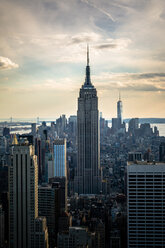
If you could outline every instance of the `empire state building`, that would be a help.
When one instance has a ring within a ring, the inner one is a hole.
[[[85,82],[80,89],[78,101],[77,122],[77,136],[78,150],[77,169],[75,179],[75,192],[82,194],[98,194],[100,191],[100,148],[99,125],[99,121],[98,100],[96,88],[92,85],[90,77],[89,54],[89,50],[87,47],[87,56],[86,77]]]

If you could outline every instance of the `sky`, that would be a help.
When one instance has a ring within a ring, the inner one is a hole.
[[[79,95],[79,90],[85,80],[86,52],[87,43],[89,44],[91,73],[92,84],[96,87],[99,101],[99,109],[105,118],[110,119],[116,116],[116,105],[120,92],[123,104],[123,118],[144,117],[165,117],[165,34],[164,30],[165,24],[165,0],[159,0],[66,0],[0,0],[0,107],[0,118],[26,118],[45,117],[58,118],[61,114],[72,115],[77,114],[77,99]]]

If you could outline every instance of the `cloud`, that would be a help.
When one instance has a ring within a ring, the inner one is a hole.
[[[94,3],[88,0],[80,0],[83,2],[96,9],[103,14],[108,17],[111,21],[115,22],[115,20],[111,14],[103,9],[99,7]]]
[[[79,33],[75,35],[71,36],[71,44],[87,43],[90,42],[97,42],[101,39],[101,35],[98,34],[93,32],[86,32],[82,33]]]
[[[139,73],[135,74],[132,74],[132,78],[141,79],[148,79],[161,78],[165,78],[165,73]]]
[[[13,62],[8,58],[4,57],[0,57],[0,70],[7,69],[11,69],[20,67],[19,66],[19,65]]]
[[[114,90],[141,92],[164,92],[165,90],[165,73],[104,73],[93,77],[93,81],[96,82],[96,88],[97,88],[103,92],[108,92]]]
[[[122,38],[122,37],[119,39],[114,39],[110,38],[112,39],[108,38],[106,39],[102,37],[101,38],[98,43],[95,47],[97,49],[104,49],[102,50],[109,49],[115,49],[119,50],[127,48],[130,43],[131,45],[131,41],[130,39]]]
[[[10,72],[4,76],[9,78],[4,84],[14,88],[10,91],[14,93],[16,91],[25,92],[28,100],[30,89],[32,93],[38,92],[38,102],[51,93],[57,96],[52,99],[58,98],[58,94],[62,95],[62,91],[68,92],[68,98],[73,99],[71,93],[78,92],[79,88],[84,80],[84,74],[86,62],[86,43],[89,43],[90,49],[90,60],[92,81],[98,90],[98,93],[102,91],[102,102],[104,97],[108,99],[102,110],[106,109],[110,104],[115,92],[121,89],[127,97],[127,100],[132,99],[130,107],[136,99],[136,94],[143,97],[143,103],[149,100],[155,104],[154,94],[156,95],[160,90],[162,96],[164,95],[165,79],[163,72],[165,67],[165,36],[163,31],[165,24],[165,1],[161,0],[114,0],[110,1],[106,0],[43,0],[45,1],[37,0],[33,1],[23,0],[1,0],[0,17],[0,46],[1,56],[9,58],[13,61],[12,69],[16,62],[21,65],[21,70],[16,70],[11,78]],[[10,113],[10,108],[1,105],[1,111]],[[159,107],[157,112],[162,109],[162,114],[165,108],[158,98]],[[53,105],[54,111],[58,111],[59,105],[56,100],[57,105]],[[48,104],[44,102],[45,108],[49,109],[52,104]],[[66,109],[65,102],[60,101],[61,105]],[[8,99],[7,94],[3,94],[4,100]],[[3,75],[0,81],[4,82]],[[20,81],[20,86],[15,83]],[[50,77],[52,80],[45,80]],[[0,64],[0,69],[2,69],[2,64]],[[150,98],[145,96],[150,94]],[[140,111],[146,111],[141,108]],[[10,15],[8,14],[11,8]],[[14,101],[21,102],[14,99]]]
[[[97,46],[96,47],[96,48],[101,49],[112,49],[117,47],[117,44],[102,44]]]

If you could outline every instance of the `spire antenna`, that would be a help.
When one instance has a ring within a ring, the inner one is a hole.
[[[90,75],[90,71],[89,58],[89,46],[87,43],[87,59],[86,72],[86,76],[84,84],[85,88],[86,87],[92,88],[93,86],[91,83]]]
[[[121,94],[119,90],[119,101],[121,101]]]
[[[89,66],[89,45],[87,43],[87,66]]]

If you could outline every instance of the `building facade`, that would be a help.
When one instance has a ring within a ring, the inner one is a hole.
[[[63,233],[59,233],[58,236],[58,248],[75,248],[79,247],[84,248],[92,248],[92,240],[91,236],[85,228],[79,227],[70,227],[69,230],[69,232]]]
[[[161,142],[160,146],[159,147],[159,161],[161,162],[165,162],[165,142]]]
[[[13,149],[13,155],[11,155],[11,161],[9,169],[9,230],[10,248],[34,248],[35,231],[34,226],[35,222],[35,218],[38,217],[38,173],[37,158],[34,154],[34,147],[25,143],[20,145],[15,145]]]
[[[35,248],[49,248],[48,239],[48,231],[46,219],[45,217],[37,217],[35,220]]]
[[[38,208],[39,216],[45,216],[47,221],[48,230],[49,236],[49,247],[55,247],[55,225],[57,221],[56,219],[55,221],[56,200],[55,202],[55,189],[53,189],[51,185],[46,185],[42,186],[39,186],[38,189]]]
[[[0,248],[3,248],[5,243],[5,212],[3,210],[2,205],[0,205]]]
[[[99,120],[98,101],[97,92],[95,88],[92,84],[90,78],[89,53],[87,51],[87,56],[86,77],[85,82],[80,91],[78,100],[77,123],[77,134],[78,154],[77,169],[75,179],[75,192],[82,194],[96,194],[100,192],[100,148],[99,125]]]
[[[118,124],[118,128],[120,128],[120,126],[123,122],[122,116],[123,108],[121,98],[119,94],[119,99],[117,103],[117,114]]]
[[[129,133],[134,134],[135,134],[139,127],[139,118],[131,118],[133,119],[129,120],[128,131]]]
[[[55,141],[54,139],[53,146],[53,152],[54,158],[53,156],[54,164],[54,173],[53,177],[67,177],[66,159],[66,139],[56,139]]]
[[[128,226],[128,248],[145,247],[165,247],[165,189],[165,163],[149,163],[140,161],[136,163],[136,164],[132,162],[127,164],[127,214],[128,218],[127,222]]]

